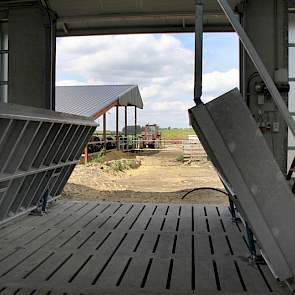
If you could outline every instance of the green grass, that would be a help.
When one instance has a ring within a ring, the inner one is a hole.
[[[119,161],[114,161],[111,166],[111,167],[114,171],[119,172],[119,171],[122,172],[129,169],[129,168],[128,164],[124,161],[118,160]]]
[[[106,158],[106,153],[104,149],[102,149],[98,154],[91,158],[89,162],[90,164],[94,164],[98,163],[99,164],[103,164],[105,162]]]
[[[188,135],[194,135],[195,133],[193,129],[191,128],[181,128],[177,129],[162,129],[160,130],[162,139],[171,140],[183,140],[188,139]]]
[[[120,160],[113,161],[110,163],[110,167],[115,171],[118,172],[122,172],[126,170],[138,168],[140,164],[137,163],[136,160],[129,160],[124,159]]]
[[[193,129],[191,128],[173,128],[169,129],[167,128],[163,128],[165,129],[160,129],[162,139],[171,140],[184,140],[188,139],[188,135],[194,135],[195,133]],[[113,131],[107,131],[107,135],[115,135],[115,132]],[[102,131],[97,131],[95,134],[102,136]]]
[[[184,162],[184,156],[185,155],[181,154],[176,157],[176,161],[180,162]]]

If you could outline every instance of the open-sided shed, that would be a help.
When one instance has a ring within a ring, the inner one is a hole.
[[[137,108],[143,109],[143,101],[139,89],[137,85],[87,85],[83,86],[56,86],[56,110],[61,112],[90,117],[96,119],[103,116],[103,129],[104,145],[106,142],[106,112],[116,106],[116,144],[119,149],[119,107],[121,106],[125,108],[125,127],[127,127],[127,109],[130,105],[134,107],[135,115],[135,127],[137,124]],[[125,128],[125,136],[127,136],[127,128]]]

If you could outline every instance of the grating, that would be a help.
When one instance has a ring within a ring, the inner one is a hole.
[[[30,216],[5,226],[0,231],[1,242],[0,257],[0,295],[9,294],[61,294],[114,294],[239,294],[244,293],[255,294],[287,294],[277,283],[265,265],[250,264],[246,258],[249,252],[242,226],[232,223],[230,213],[227,207],[221,206],[146,204],[134,204],[83,202],[63,202],[52,208],[50,214],[40,217]]]

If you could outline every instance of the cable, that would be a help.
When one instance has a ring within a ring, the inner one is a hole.
[[[228,196],[230,195],[226,192],[220,189],[211,187],[198,187],[200,188],[195,188],[184,194],[181,199],[183,200],[186,196],[195,191],[204,190],[211,190],[219,192],[226,195],[227,196]]]
[[[53,64],[53,60],[55,60],[55,44],[55,36],[54,29],[55,21],[57,17],[57,14],[53,11],[52,11],[48,5],[47,0],[40,0],[40,4],[42,8],[46,11],[48,18],[49,24],[50,44],[50,60],[51,58],[50,65],[50,103],[49,107],[52,111],[53,110],[55,109],[55,86],[53,82],[55,78],[55,67]]]
[[[246,103],[248,107],[250,104],[250,93],[249,95],[250,89],[250,84],[253,79],[257,77],[260,77],[258,72],[253,72],[248,78],[247,84],[246,95]]]

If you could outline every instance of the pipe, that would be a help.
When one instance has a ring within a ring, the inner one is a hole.
[[[143,20],[148,20],[167,19],[165,20],[174,19],[181,19],[179,20],[188,19],[194,19],[194,13],[190,12],[174,13],[165,12],[167,13],[151,14],[146,13],[136,14],[128,14],[124,15],[120,14],[112,14],[90,15],[72,16],[62,17],[58,19],[58,24],[69,23],[69,24],[74,23],[88,22],[107,21],[119,21],[138,20],[142,21]],[[211,16],[215,17],[218,16],[223,16],[223,13],[220,11],[211,10],[213,11],[206,11],[206,16]]]
[[[200,103],[200,99],[202,95],[202,75],[203,53],[203,0],[196,0],[195,5],[195,59],[194,80],[194,99],[197,105]]]

